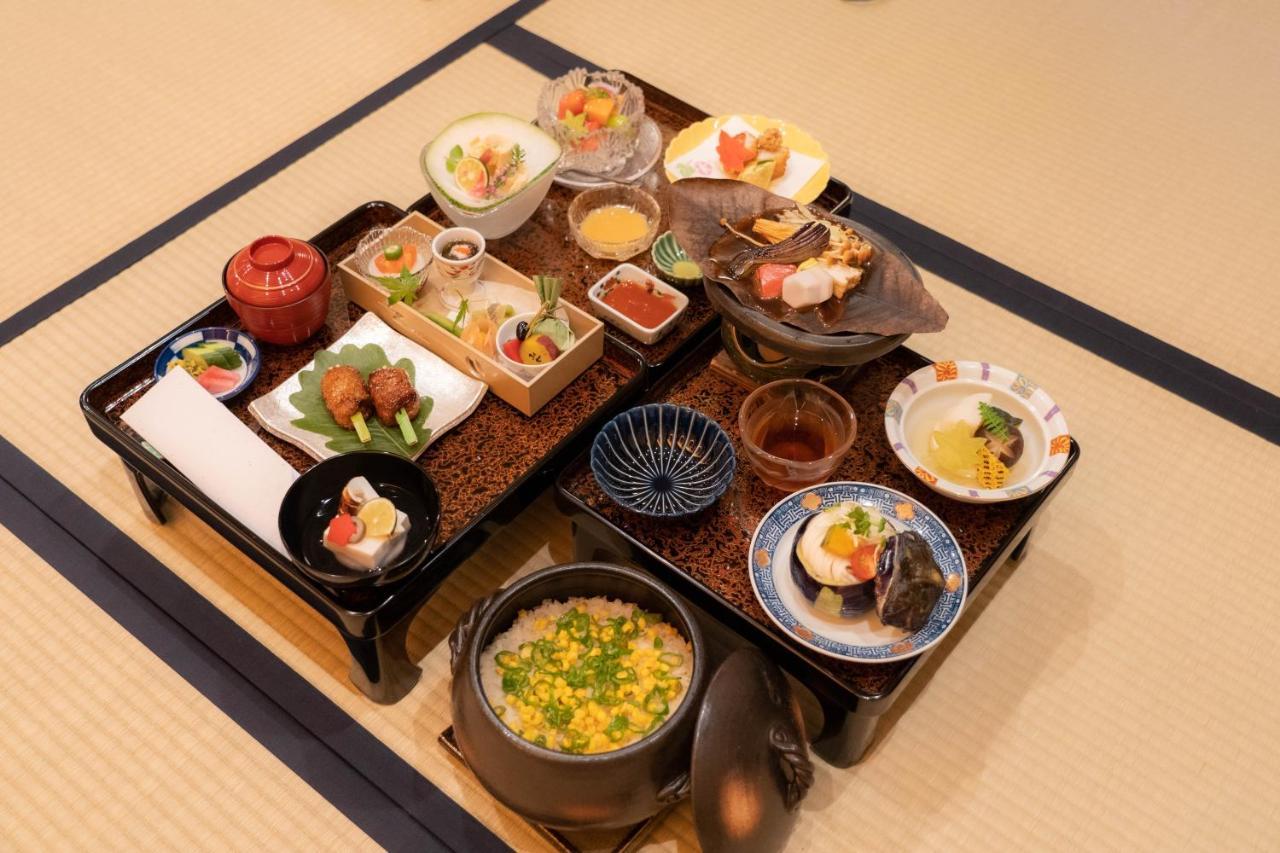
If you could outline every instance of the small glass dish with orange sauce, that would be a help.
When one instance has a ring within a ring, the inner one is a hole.
[[[574,198],[568,209],[569,229],[578,245],[588,254],[595,258],[620,261],[628,259],[649,248],[656,237],[661,213],[658,203],[650,193],[635,187],[618,184],[611,184],[584,191]]]
[[[673,328],[689,304],[688,296],[634,264],[622,262],[588,289],[588,298],[597,314],[641,343],[653,345]]]

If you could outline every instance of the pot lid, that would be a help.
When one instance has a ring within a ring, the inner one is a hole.
[[[242,301],[258,307],[279,307],[289,305],[304,299],[327,281],[327,262],[316,247],[302,240],[276,235],[270,235],[258,238],[235,254],[227,266],[224,284],[228,292]]]
[[[730,655],[714,674],[705,693],[694,736],[690,784],[695,829],[703,851],[733,851],[737,853],[778,850],[783,848],[798,816],[798,807],[814,778],[800,709],[782,672],[754,648],[743,648]]]

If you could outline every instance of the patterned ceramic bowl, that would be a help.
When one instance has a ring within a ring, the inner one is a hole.
[[[593,472],[602,489],[621,506],[641,514],[657,517],[680,517],[694,514],[714,504],[727,489],[735,473],[736,459],[730,438],[714,421],[694,410],[670,404],[648,404],[623,412],[608,422],[596,437],[591,450],[590,461]]]
[[[1022,498],[1042,489],[1058,476],[1070,452],[1071,441],[1065,417],[1049,394],[1021,373],[984,362],[941,361],[910,374],[894,389],[885,407],[886,436],[901,462],[935,492],[960,501],[971,503],[995,503]],[[978,402],[984,403],[1000,434],[987,437],[986,451],[995,446],[998,454],[982,453],[972,479],[962,482],[943,473],[940,454],[935,449],[937,431],[965,420],[972,429],[960,429],[960,435],[975,435],[978,427],[986,428]]]

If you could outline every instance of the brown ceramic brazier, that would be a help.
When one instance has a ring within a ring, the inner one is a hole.
[[[453,723],[458,746],[472,771],[495,798],[529,820],[560,829],[608,828],[636,824],[687,793],[691,741],[708,672],[702,634],[687,606],[653,579],[636,570],[600,563],[559,565],[536,572],[474,605],[451,634]],[[694,653],[693,672],[684,699],[665,722],[642,740],[614,751],[587,755],[566,754],[533,744],[509,729],[495,714],[484,697],[480,676],[482,654],[492,638],[511,626],[521,610],[531,609],[546,601],[578,597],[608,596],[659,614],[687,639]]]

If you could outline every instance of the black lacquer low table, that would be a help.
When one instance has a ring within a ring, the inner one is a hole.
[[[408,658],[404,640],[414,615],[450,573],[491,534],[529,503],[602,422],[642,391],[646,368],[640,355],[614,338],[607,338],[603,356],[535,415],[528,418],[490,393],[467,419],[434,442],[417,461],[432,476],[441,495],[441,531],[426,563],[396,583],[374,588],[331,588],[311,578],[301,568],[251,532],[168,463],[154,455],[119,416],[154,383],[153,368],[160,346],[178,332],[208,326],[241,326],[237,317],[223,298],[89,386],[81,396],[81,408],[93,433],[121,457],[145,512],[154,522],[163,523],[165,497],[179,501],[336,627],[352,654],[351,681],[375,702],[396,702],[417,682],[421,671]],[[253,384],[227,406],[242,422],[259,430],[247,407],[252,400],[277,386],[339,337],[365,312],[348,301],[336,282],[327,327],[305,343],[290,347],[261,344],[262,367]],[[389,225],[404,217],[404,210],[383,202],[372,202],[358,208],[311,240],[334,262],[347,256],[368,230]],[[301,473],[315,461],[299,449],[261,430],[257,435]]]
[[[845,768],[859,760],[873,739],[879,719],[902,696],[909,681],[928,666],[932,651],[909,660],[880,664],[856,664],[829,658],[798,645],[776,628],[755,599],[748,573],[749,540],[757,522],[784,494],[763,484],[743,459],[737,421],[738,410],[749,390],[709,367],[720,342],[707,340],[647,394],[642,402],[668,402],[695,408],[719,422],[734,441],[740,464],[732,487],[716,506],[690,520],[650,519],[620,508],[604,494],[591,473],[586,451],[571,462],[558,479],[558,500],[573,520],[575,560],[621,559],[643,567],[669,583],[715,619],[760,648],[815,695],[825,718],[813,748],[832,764]],[[957,502],[932,492],[902,465],[885,439],[882,416],[888,396],[903,377],[931,362],[911,350],[900,348],[864,366],[845,391],[857,414],[859,433],[851,451],[831,479],[873,482],[902,491],[928,506],[949,526],[962,547],[969,575],[969,602],[1002,570],[1023,556],[1034,524],[1073,471],[1080,452],[1075,440],[1060,475],[1044,490],[1026,498],[1000,504],[976,505]]]

